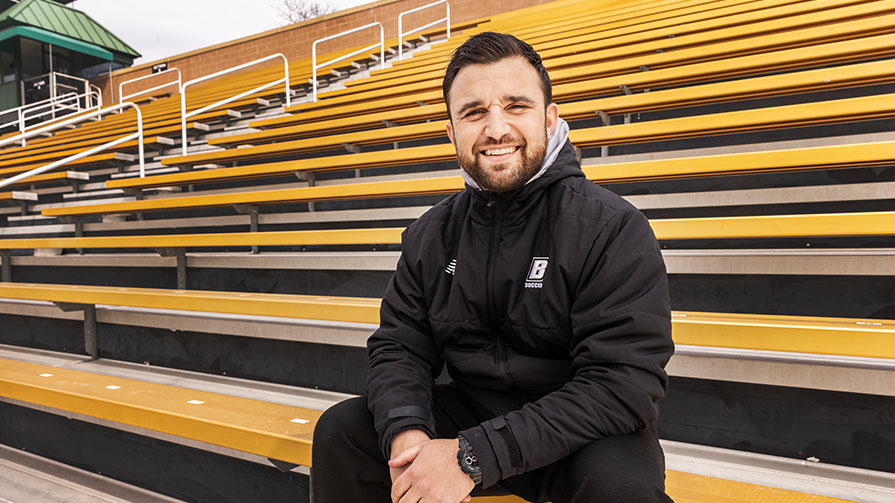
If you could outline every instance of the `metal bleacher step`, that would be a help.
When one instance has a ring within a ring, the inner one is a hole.
[[[127,484],[27,452],[0,444],[0,503],[23,503],[30,502],[51,503],[178,503],[182,501]]]

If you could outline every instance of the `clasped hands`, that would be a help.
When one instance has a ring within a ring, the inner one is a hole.
[[[459,447],[457,439],[429,439],[428,435],[420,430],[406,430],[397,435],[393,440],[391,446],[392,458],[388,461],[392,483],[391,499],[393,503],[466,503],[471,501],[470,494],[475,484],[468,475],[461,470],[457,461],[457,454]]]

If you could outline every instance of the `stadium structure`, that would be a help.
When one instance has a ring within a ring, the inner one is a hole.
[[[88,31],[92,20],[61,2],[25,0],[0,4],[0,97],[4,104],[0,165],[0,502],[306,502],[314,422],[329,405],[364,392],[367,338],[378,325],[380,300],[400,254],[401,230],[434,203],[465,186],[445,132],[441,77],[452,50],[472,34],[490,30],[511,33],[535,46],[551,74],[554,96],[588,178],[627,199],[646,214],[661,245],[669,275],[676,349],[658,427],[666,457],[667,491],[678,502],[895,502],[895,0],[574,0],[506,2],[384,0],[160,61],[131,67],[137,52],[113,35]],[[476,498],[478,503],[521,501],[509,495]]]

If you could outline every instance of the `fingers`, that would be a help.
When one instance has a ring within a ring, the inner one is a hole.
[[[411,501],[408,499],[403,499],[411,489],[412,483],[409,477],[404,476],[408,474],[406,472],[400,476],[399,476],[397,480],[393,481],[391,492],[391,498],[393,503],[397,503],[400,501]]]
[[[471,502],[472,499],[471,495],[468,495],[462,499],[461,502],[462,503],[467,503]]]
[[[416,458],[420,451],[423,444],[418,444],[414,446],[404,450],[397,456],[388,461],[388,465],[393,468],[397,468],[411,463]]]

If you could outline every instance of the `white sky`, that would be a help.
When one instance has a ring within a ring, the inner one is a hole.
[[[77,0],[68,5],[87,14],[143,55],[134,64],[141,64],[283,26],[288,23],[275,11],[274,5],[279,5],[283,0]],[[375,0],[322,0],[340,10]]]

